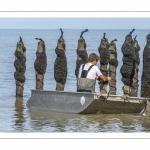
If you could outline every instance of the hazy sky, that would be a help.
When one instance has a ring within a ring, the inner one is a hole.
[[[0,18],[0,29],[56,29],[60,28],[67,29],[86,29],[84,28],[93,29],[129,29],[133,28],[140,29],[150,29],[150,18]]]

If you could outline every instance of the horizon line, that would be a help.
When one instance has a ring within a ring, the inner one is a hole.
[[[2,29],[6,30],[4,29],[9,30],[14,30],[12,29],[17,30],[21,30],[19,29],[26,30],[31,30],[29,29],[34,30],[58,30],[61,28],[44,28],[46,29],[40,28],[35,29],[31,28],[0,28],[0,30],[4,30]],[[89,28],[87,29],[94,30],[128,30],[133,28],[116,28],[118,29],[114,28],[110,29],[102,28],[101,29],[97,28]],[[82,29],[86,29],[84,28],[74,28],[72,29],[68,28],[62,28],[65,30],[77,30],[80,29],[78,30]],[[146,29],[146,30],[150,29],[150,28],[149,28],[138,28],[134,30],[145,30]]]

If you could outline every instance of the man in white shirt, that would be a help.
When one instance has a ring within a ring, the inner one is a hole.
[[[93,92],[94,94],[95,90],[95,88],[96,78],[97,80],[101,79],[105,82],[111,80],[111,78],[109,77],[107,77],[103,75],[102,74],[99,69],[96,65],[99,59],[100,59],[98,55],[94,53],[89,54],[88,63],[84,64],[81,65],[79,69],[79,72],[77,82],[77,92]]]

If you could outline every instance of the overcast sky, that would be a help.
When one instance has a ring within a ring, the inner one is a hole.
[[[133,28],[140,29],[150,29],[150,18],[0,18],[0,29],[56,29],[60,28],[67,29],[81,29],[85,28],[92,29],[129,29]]]

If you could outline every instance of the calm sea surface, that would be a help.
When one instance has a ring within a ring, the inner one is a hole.
[[[42,38],[45,42],[47,58],[47,67],[46,72],[44,78],[44,90],[55,90],[56,84],[54,77],[54,62],[56,58],[55,50],[57,43],[57,41],[60,36],[60,29],[57,30],[0,30],[0,132],[69,132],[136,132],[150,132],[150,117],[146,116],[147,117],[142,116],[139,114],[112,114],[108,115],[100,114],[90,115],[68,114],[50,112],[34,111],[29,111],[26,106],[26,103],[29,98],[31,94],[30,89],[35,89],[35,75],[34,62],[36,58],[35,54],[37,49],[37,45],[38,41],[34,38]],[[132,29],[130,30],[90,30],[83,35],[86,41],[88,54],[94,52],[98,54],[98,48],[100,44],[100,41],[103,36],[104,31],[109,42],[116,38],[117,40],[116,44],[117,48],[118,57],[119,65],[117,69],[117,95],[123,95],[122,88],[123,84],[121,80],[122,77],[120,73],[120,69],[122,65],[122,56],[121,47],[124,41],[125,37]],[[76,61],[77,56],[76,52],[78,39],[82,30],[68,30],[64,30],[64,37],[66,45],[66,54],[67,58],[68,72],[67,81],[65,85],[65,91],[76,91],[76,79],[75,75]],[[24,44],[26,48],[26,70],[25,74],[26,80],[24,86],[24,95],[23,99],[16,99],[15,95],[16,89],[14,74],[15,70],[14,65],[15,57],[14,53],[16,49],[17,42],[19,41],[19,36],[21,36],[23,40]],[[139,79],[139,89],[138,96],[140,96],[143,55],[143,51],[146,44],[146,37],[150,32],[150,30],[135,30],[133,33],[133,39],[137,34],[137,39],[141,48],[140,52]],[[97,83],[95,92],[99,93],[99,87],[98,83]],[[97,64],[99,67],[100,63]]]

